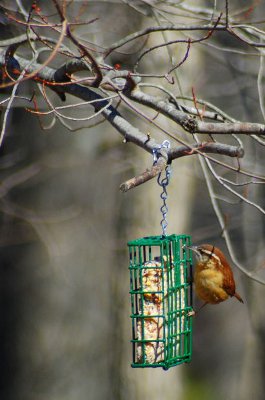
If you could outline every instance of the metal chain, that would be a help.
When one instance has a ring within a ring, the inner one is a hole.
[[[162,228],[162,235],[166,237],[166,230],[168,225],[167,216],[168,211],[167,200],[168,195],[167,192],[167,185],[168,187],[171,171],[171,169],[169,165],[167,165],[165,170],[166,174],[166,175],[163,179],[162,177],[162,173],[159,173],[157,180],[158,184],[163,188],[163,190],[160,196],[162,200],[163,203],[160,209],[160,210],[162,214],[162,219],[160,223],[160,224]]]
[[[160,224],[162,228],[162,235],[166,237],[166,230],[168,225],[167,216],[168,211],[167,202],[168,195],[167,192],[167,186],[168,186],[171,173],[171,168],[168,164],[165,169],[166,176],[163,179],[162,175],[162,172],[159,173],[157,180],[158,184],[163,188],[163,190],[160,196],[163,202],[161,207],[160,210],[162,214],[162,220],[161,220]],[[157,156],[158,152],[163,148],[169,149],[170,147],[170,142],[166,139],[164,142],[153,151],[154,160],[154,164],[156,162],[158,157]]]

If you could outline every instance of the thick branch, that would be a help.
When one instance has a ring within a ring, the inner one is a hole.
[[[60,92],[68,93],[85,101],[93,101],[92,105],[96,111],[103,109],[102,113],[109,123],[122,134],[126,142],[132,142],[143,148],[150,153],[157,147],[157,143],[147,135],[143,133],[132,125],[124,118],[121,115],[113,106],[109,105],[107,100],[105,99],[95,91],[87,87],[74,83],[56,82],[56,70],[48,67],[44,67],[39,71],[41,65],[36,63],[29,64],[29,61],[16,55],[16,59],[22,69],[26,69],[28,74],[33,78],[43,82],[48,86]],[[5,61],[4,52],[0,56],[0,64],[4,65]],[[37,75],[33,77],[34,71],[38,71]],[[104,109],[107,105],[108,107]]]
[[[157,149],[158,145],[155,140],[132,125],[112,106],[99,94],[94,90],[78,84],[69,82],[57,82],[58,76],[58,72],[51,68],[35,63],[31,63],[23,58],[17,56],[16,59],[22,69],[26,69],[26,74],[29,74],[31,79],[41,81],[48,86],[60,92],[68,93],[85,101],[92,102],[91,106],[97,111],[102,110],[102,114],[108,121],[124,138],[125,142],[131,142],[141,147],[152,154]],[[207,152],[227,155],[234,157],[242,157],[242,149],[232,146],[228,146],[215,143],[205,143],[207,144],[181,146],[172,150],[168,155],[171,161],[176,158],[199,152]],[[187,116],[185,112],[177,110],[174,104],[145,94],[138,89],[131,92],[138,95],[132,97],[137,99],[137,101],[156,109],[175,120],[182,125],[189,119],[194,120],[192,117]],[[0,64],[4,65],[5,61],[4,51],[0,56]],[[38,72],[34,76],[34,71]],[[221,126],[222,124],[215,124]]]
[[[168,158],[170,163],[174,159],[189,155],[201,153],[211,153],[241,158],[244,156],[244,152],[243,148],[238,147],[224,144],[222,143],[208,142],[200,143],[188,147],[186,146],[179,146],[169,151]]]
[[[54,75],[56,81],[64,82],[65,81],[70,81],[70,76],[74,73],[78,72],[79,71],[84,71],[86,70],[91,71],[91,69],[90,65],[86,61],[82,59],[76,58],[77,59],[72,59],[68,61],[59,68],[57,70]]]
[[[126,192],[131,189],[136,187],[150,180],[158,175],[165,167],[169,163],[173,160],[185,156],[201,153],[213,153],[218,154],[229,155],[232,157],[238,157],[240,158],[244,156],[244,149],[237,147],[218,143],[204,142],[206,143],[191,145],[193,146],[179,146],[167,151],[167,160],[164,153],[159,159],[156,164],[139,175],[128,180],[120,185],[120,189],[122,192]]]
[[[223,122],[210,123],[198,120],[194,116],[190,116],[185,112],[177,109],[175,104],[174,104],[168,100],[149,95],[143,92],[138,88],[130,92],[128,91],[124,92],[129,98],[139,103],[149,107],[166,116],[178,124],[182,126],[183,129],[190,133],[226,134],[231,134],[233,133],[251,135],[251,134],[262,135],[265,133],[265,125],[256,123],[244,122],[237,122],[233,123]]]
[[[253,134],[258,135],[264,135],[265,131],[265,125],[257,123],[243,122],[238,122],[232,123],[228,122],[220,123],[211,123],[200,121],[196,121],[196,125],[195,130],[196,133],[222,134],[242,134],[249,135]]]

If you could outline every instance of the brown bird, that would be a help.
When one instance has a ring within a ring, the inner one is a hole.
[[[195,252],[197,259],[197,263],[195,267],[194,281],[195,285],[195,291],[197,295],[204,303],[201,308],[208,303],[213,304],[217,304],[228,299],[229,297],[236,297],[239,301],[243,303],[241,296],[236,291],[233,273],[229,264],[222,251],[218,248],[209,244],[201,244],[203,245],[189,247]]]

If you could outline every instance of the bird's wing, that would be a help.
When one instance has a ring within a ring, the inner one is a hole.
[[[232,271],[230,269],[226,269],[228,270],[225,270],[225,273],[223,277],[223,285],[222,285],[224,290],[225,290],[228,295],[233,296],[234,296],[235,292],[235,282],[234,280]]]

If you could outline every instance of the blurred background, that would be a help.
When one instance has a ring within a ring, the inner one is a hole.
[[[125,194],[119,191],[119,185],[152,165],[152,157],[131,144],[124,144],[120,135],[106,122],[71,132],[58,123],[50,130],[43,130],[38,118],[19,106],[10,113],[4,142],[0,150],[0,220],[1,316],[0,392],[2,400],[148,400],[192,400],[264,399],[265,353],[265,287],[248,278],[234,268],[238,291],[245,301],[244,306],[233,299],[216,306],[206,306],[194,319],[193,358],[191,363],[169,369],[131,369],[131,332],[127,241],[143,236],[160,234],[161,187],[153,180]],[[175,95],[191,95],[191,87],[195,88],[197,96],[211,102],[238,120],[264,123],[260,109],[257,86],[259,59],[247,54],[246,46],[231,36],[215,32],[211,47],[203,43],[193,47],[186,64],[177,71],[181,86],[176,85]],[[221,248],[227,253],[221,230],[213,210],[197,156],[177,159],[172,166],[172,175],[168,191],[168,233],[191,234],[194,244],[209,242]],[[172,2],[128,1],[95,1],[71,3],[71,13],[84,11],[87,21],[99,16],[98,22],[78,28],[78,34],[88,41],[106,47],[128,34],[157,23],[156,19],[169,15],[154,12],[152,6],[165,7]],[[230,200],[223,205],[236,255],[246,268],[264,276],[264,217],[258,210],[233,198],[217,185],[217,192]],[[188,10],[203,7],[225,11],[225,1],[179,1],[175,14],[170,15],[169,22],[188,23]],[[141,38],[119,51],[113,52],[107,61],[111,66],[119,62],[123,69],[130,69],[145,44],[146,38]],[[264,176],[264,149],[260,149],[247,138],[242,138],[247,154],[241,165]],[[169,64],[167,48],[152,53],[141,62],[140,72],[163,73]],[[121,110],[131,122],[145,132],[149,130],[159,143],[165,139],[165,135],[142,121],[128,110]],[[261,2],[245,1],[244,13],[253,8],[248,18],[259,19],[265,9]],[[13,26],[2,18],[1,33],[5,38],[22,32],[23,27]],[[252,185],[248,194],[264,207],[264,190],[261,185]],[[163,42],[163,36],[159,33],[149,37],[148,46]],[[176,46],[170,48],[177,61],[186,49]],[[169,121],[161,118],[166,129],[172,132],[181,129]],[[21,87],[21,95],[32,93],[31,85],[25,82]],[[3,2],[16,12],[20,2]],[[52,5],[39,1],[44,14]],[[232,1],[233,12],[241,7],[240,1]],[[178,32],[167,33],[167,40],[176,39]],[[23,1],[24,8],[29,9],[31,2]],[[228,48],[237,48],[237,52],[227,52]],[[195,307],[202,304],[196,300]]]

